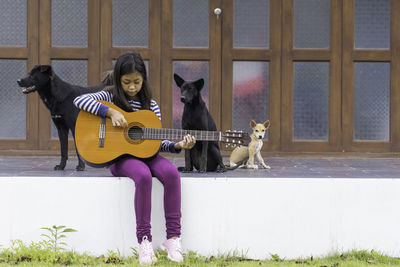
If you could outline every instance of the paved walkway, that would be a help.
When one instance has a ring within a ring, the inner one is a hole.
[[[262,169],[254,170],[237,169],[223,173],[182,173],[181,177],[215,177],[219,178],[230,177],[285,178],[400,178],[400,158],[349,158],[327,157],[320,158],[284,157],[265,157],[264,159],[267,164],[271,166],[271,170]],[[59,163],[59,156],[0,156],[0,176],[7,177],[21,176],[70,177],[108,177],[112,176],[106,168],[94,168],[87,166],[85,171],[81,172],[75,171],[75,167],[78,161],[76,157],[72,157],[68,160],[67,165],[64,171],[53,171],[54,166]],[[184,166],[184,157],[171,157],[170,160],[177,166]],[[228,158],[224,158],[224,162],[228,163]]]

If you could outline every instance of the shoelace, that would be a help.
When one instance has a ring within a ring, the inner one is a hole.
[[[182,250],[181,243],[179,238],[175,239],[172,239],[173,244],[177,251],[181,253],[182,253]]]
[[[145,237],[143,237],[142,241],[142,245],[143,253],[144,251],[145,255],[151,256],[153,255],[152,251],[153,253],[152,247],[150,242],[148,240],[146,235]]]

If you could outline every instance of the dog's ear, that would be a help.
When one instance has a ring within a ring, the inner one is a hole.
[[[266,129],[268,129],[270,126],[270,121],[268,120],[263,123],[263,124]]]
[[[52,71],[52,67],[49,65],[40,65],[40,71],[44,73],[48,73],[51,74]]]
[[[50,79],[53,79],[53,74],[52,67],[49,65],[40,65],[40,72],[45,73],[49,75]]]
[[[253,128],[256,126],[256,122],[253,120],[251,120],[250,123],[250,127]]]
[[[198,91],[199,91],[203,88],[204,84],[204,79],[202,78],[196,81],[194,81],[194,84]]]
[[[185,82],[178,74],[174,73],[174,79],[176,83],[177,86],[180,87],[181,87],[184,82]]]

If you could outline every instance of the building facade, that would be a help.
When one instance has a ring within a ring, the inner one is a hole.
[[[36,93],[25,96],[16,83],[36,64],[51,64],[55,72],[65,81],[83,86],[98,84],[106,71],[112,69],[114,60],[125,51],[138,50],[146,61],[153,97],[161,106],[164,128],[179,128],[183,105],[179,100],[180,92],[173,80],[173,74],[177,73],[187,80],[206,79],[202,93],[219,130],[242,130],[250,132],[249,123],[251,119],[261,122],[270,119],[271,125],[262,151],[281,152],[370,152],[383,153],[400,151],[400,34],[396,28],[400,23],[400,1],[390,0],[67,0],[0,0],[0,122],[0,153],[7,151],[55,151],[59,148],[57,133],[47,110]]]

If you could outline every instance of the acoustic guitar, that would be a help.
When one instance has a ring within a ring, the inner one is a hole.
[[[161,128],[161,122],[156,114],[149,110],[141,110],[134,112],[126,112],[113,104],[106,101],[98,101],[101,103],[122,113],[128,122],[128,126],[124,128],[112,126],[111,119],[98,116],[83,110],[80,111],[76,122],[75,133],[75,140],[78,152],[83,159],[90,165],[96,167],[102,167],[110,164],[120,157],[127,154],[140,158],[148,158],[153,156],[159,151],[162,139],[173,140],[182,140],[187,133],[195,137],[197,141],[218,141],[230,145],[248,145],[250,139],[249,134],[241,131],[233,131],[229,130],[224,132],[174,129],[169,129]]]

